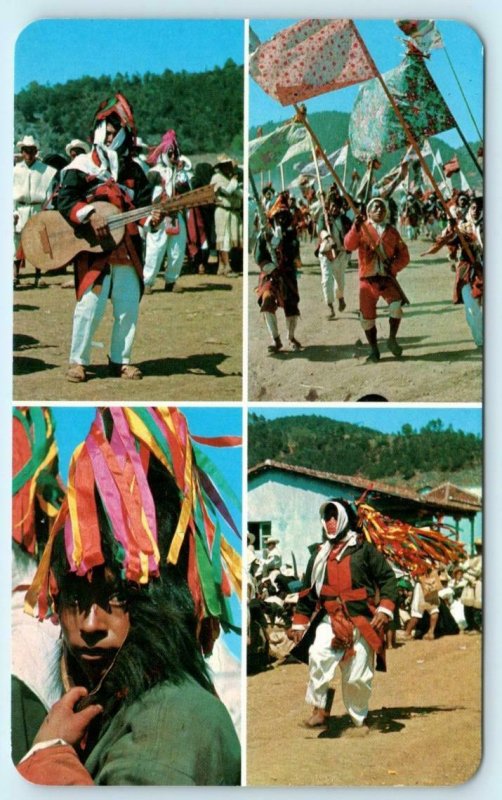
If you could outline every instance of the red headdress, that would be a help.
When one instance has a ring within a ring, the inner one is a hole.
[[[176,136],[174,129],[169,129],[163,136],[161,141],[158,146],[156,146],[148,156],[146,160],[151,165],[156,164],[159,157],[170,149],[174,149],[179,157],[180,152]]]
[[[285,193],[280,193],[272,206],[268,212],[268,217],[271,219],[278,214],[286,212],[291,213]]]
[[[115,95],[102,102],[99,106],[94,118],[94,127],[99,122],[114,114],[119,118],[121,126],[127,129],[131,134],[136,135],[136,128],[132,106],[122,93],[116,93]]]

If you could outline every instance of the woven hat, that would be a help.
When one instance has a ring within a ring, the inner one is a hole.
[[[69,157],[72,149],[80,149],[85,153],[89,153],[90,147],[88,143],[82,140],[78,139],[72,139],[65,147],[65,151]]]
[[[39,151],[39,145],[37,141],[32,135],[24,135],[22,139],[17,142],[17,149],[26,148],[35,148]]]

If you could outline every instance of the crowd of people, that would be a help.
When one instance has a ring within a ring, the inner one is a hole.
[[[14,171],[14,287],[20,287],[26,260],[22,244],[22,234],[28,221],[40,211],[57,209],[85,245],[72,260],[77,301],[75,310],[67,380],[76,384],[87,380],[92,338],[111,298],[114,320],[109,353],[110,376],[133,380],[141,379],[142,373],[131,361],[141,297],[152,293],[160,270],[164,268],[164,291],[180,292],[178,281],[183,268],[203,275],[208,270],[227,277],[238,277],[242,272],[242,171],[232,157],[222,153],[214,163],[202,162],[195,165],[183,154],[175,130],[168,129],[157,145],[149,147],[139,137],[132,107],[124,96],[118,93],[101,103],[95,114],[91,142],[73,139],[65,147],[67,158],[55,153],[41,158],[38,143],[32,135],[26,135],[17,143],[18,151]],[[94,205],[102,201],[113,204],[123,217],[123,237],[114,238],[103,207]],[[212,201],[197,203],[190,199],[190,192],[204,186],[213,187]],[[34,263],[36,286],[43,286],[40,268]],[[145,211],[140,217],[132,213],[137,209]]]
[[[409,243],[421,238],[432,243],[421,259],[447,246],[449,262],[455,274],[452,301],[465,306],[466,319],[477,347],[483,345],[483,198],[471,190],[452,189],[447,199],[439,198],[433,190],[409,181],[410,168],[407,160],[378,182],[375,171],[382,165],[375,159],[363,181],[354,179],[348,193],[335,182],[329,189],[316,191],[313,180],[303,176],[294,187],[276,192],[271,183],[264,185],[261,196],[253,199],[255,210],[251,234],[251,248],[260,271],[256,297],[270,337],[269,354],[276,354],[284,348],[277,318],[277,309],[284,309],[289,349],[302,350],[297,334],[300,311],[300,295],[297,277],[302,271],[302,249],[313,242],[321,273],[321,293],[331,321],[346,309],[345,277],[355,251],[358,259],[360,320],[369,348],[367,362],[378,362],[380,358],[376,326],[376,304],[381,297],[387,303],[389,315],[388,349],[398,359],[402,354],[402,347],[397,340],[397,332],[408,300],[399,283],[398,274],[410,261]]]
[[[341,499],[330,499],[321,505],[322,541],[309,546],[309,561],[304,573],[298,575],[294,555],[288,563],[282,558],[278,540],[268,537],[261,551],[255,549],[255,534],[248,533],[247,565],[248,595],[248,675],[288,661],[307,663],[309,668],[306,702],[312,706],[312,714],[304,723],[309,728],[325,727],[328,723],[333,696],[330,687],[337,665],[341,670],[343,700],[355,729],[363,735],[367,730],[364,724],[375,670],[386,670],[385,652],[389,648],[399,647],[414,639],[432,640],[461,633],[474,635],[482,632],[482,540],[475,540],[473,555],[447,565],[433,562],[417,572],[411,568],[407,571],[387,560],[377,548],[366,540],[359,527],[353,506]]]

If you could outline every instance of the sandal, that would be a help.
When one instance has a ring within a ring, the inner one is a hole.
[[[67,380],[70,382],[79,383],[87,381],[87,376],[85,368],[83,365],[76,363],[70,363],[67,373]]]
[[[118,377],[127,380],[141,380],[143,377],[141,370],[136,366],[129,364],[116,364],[115,362],[109,361],[109,372],[111,377]]]
[[[310,729],[315,728],[321,727],[326,728],[329,724],[329,715],[330,714],[319,708],[315,707],[311,716],[303,722],[303,726]]]

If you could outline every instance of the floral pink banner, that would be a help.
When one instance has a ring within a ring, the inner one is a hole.
[[[251,54],[249,64],[250,74],[266,93],[278,100],[283,105],[293,104],[326,92],[352,85],[376,77],[373,67],[365,53],[352,20],[348,19],[325,20],[321,19],[308,19],[300,22],[278,33],[270,40],[261,45]]]

